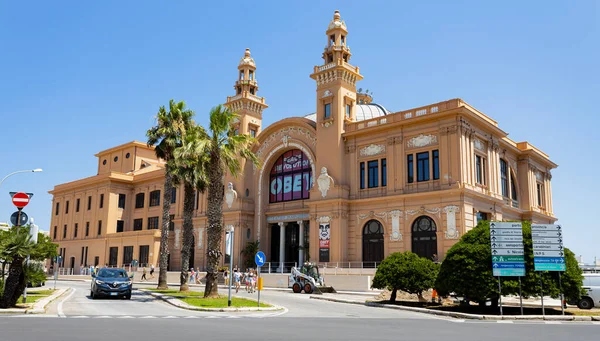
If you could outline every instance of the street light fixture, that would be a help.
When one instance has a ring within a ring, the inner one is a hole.
[[[0,182],[0,187],[4,181],[9,177],[16,174],[20,173],[35,172],[40,172],[44,171],[40,168],[35,168],[37,169],[26,170],[22,170],[13,172],[5,176]]]

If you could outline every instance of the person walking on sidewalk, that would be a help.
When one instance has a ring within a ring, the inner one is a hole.
[[[153,274],[155,270],[155,268],[153,264],[151,264],[150,269],[150,274],[151,278],[154,278],[154,275]]]
[[[145,265],[143,268],[143,273],[141,279],[141,281],[147,280],[146,276],[147,272]]]

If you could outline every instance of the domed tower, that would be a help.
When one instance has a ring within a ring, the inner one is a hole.
[[[241,59],[238,68],[238,78],[235,83],[234,88],[237,93],[233,96],[228,96],[225,106],[239,115],[239,122],[236,122],[236,129],[239,134],[248,134],[254,137],[260,132],[262,123],[262,111],[268,107],[264,98],[256,95],[258,91],[258,84],[256,78],[256,65],[254,60],[251,56],[250,49],[246,48],[244,55]]]
[[[330,175],[341,185],[347,185],[349,179],[343,167],[344,153],[344,143],[341,136],[346,122],[351,122],[355,120],[355,107],[357,103],[356,90],[356,82],[362,80],[363,76],[359,73],[359,68],[350,64],[351,54],[347,39],[348,33],[346,24],[341,18],[340,13],[336,10],[332,19],[326,31],[327,43],[322,56],[324,64],[314,67],[314,72],[309,76],[317,82],[316,106],[317,139],[321,148],[317,148],[317,170],[326,167]]]

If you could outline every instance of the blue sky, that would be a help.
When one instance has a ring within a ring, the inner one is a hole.
[[[553,173],[554,212],[564,226],[566,245],[589,261],[599,254],[600,229],[594,218],[600,186],[597,177],[599,162],[595,150],[598,143],[598,95],[600,91],[600,4],[595,1],[410,2],[398,1],[295,1],[213,2],[187,1],[0,1],[0,122],[3,144],[0,150],[0,178],[17,169],[44,168],[44,173],[20,174],[9,178],[0,188],[0,221],[8,221],[13,210],[8,191],[24,191],[36,193],[26,211],[46,231],[51,219],[51,196],[47,193],[54,185],[97,174],[94,153],[135,139],[143,141],[159,106],[168,104],[169,99],[184,100],[197,114],[197,121],[205,125],[209,109],[234,94],[232,86],[237,75],[236,67],[246,47],[250,47],[258,67],[259,95],[264,96],[271,107],[264,112],[263,127],[284,117],[310,114],[315,108],[314,81],[308,77],[314,65],[321,64],[321,53],[326,41],[324,32],[336,8],[340,10],[349,30],[348,43],[353,53],[351,63],[360,67],[365,79],[358,85],[373,92],[375,100],[393,112],[459,97],[498,121],[515,141],[527,140],[543,150],[560,166]]]

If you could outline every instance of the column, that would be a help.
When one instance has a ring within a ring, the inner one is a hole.
[[[304,244],[304,228],[303,221],[298,221],[299,229],[299,249],[298,254],[299,260],[298,267],[301,268],[303,263],[304,263],[304,248],[303,250]]]
[[[285,225],[287,225],[283,222],[279,222],[278,224],[280,228],[280,242],[279,259],[280,263],[279,272],[283,273],[283,268],[284,268],[283,264],[285,261]]]

